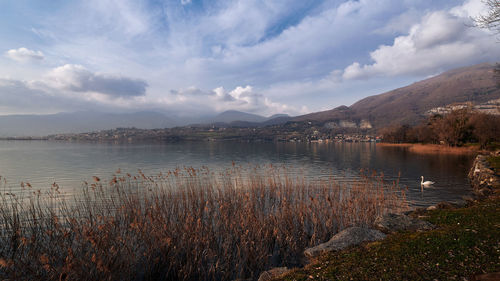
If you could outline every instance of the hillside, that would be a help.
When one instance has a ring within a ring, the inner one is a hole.
[[[330,110],[296,117],[293,121],[315,121],[322,122],[334,120],[348,120],[359,121],[363,119],[368,120],[376,129],[394,124],[415,124],[425,118],[426,112],[433,108],[444,106],[454,103],[465,102],[481,103],[491,100],[500,98],[500,93],[494,72],[494,65],[487,63],[477,65],[451,70],[431,78],[415,83],[411,85],[381,94],[368,97],[357,102],[349,107],[343,106]]]

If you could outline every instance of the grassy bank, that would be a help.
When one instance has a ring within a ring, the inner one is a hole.
[[[235,167],[221,172],[212,172],[206,168],[177,170],[155,176],[119,174],[107,183],[95,176],[93,182],[86,184],[74,201],[67,202],[58,194],[61,190],[56,184],[48,194],[35,190],[26,183],[21,194],[1,192],[0,200],[0,279],[19,280],[231,280],[239,278],[256,278],[262,270],[277,266],[297,266],[301,261],[303,250],[325,240],[343,228],[353,225],[370,225],[377,216],[386,212],[404,209],[406,205],[403,194],[397,186],[385,183],[375,174],[366,177],[358,183],[347,186],[339,185],[332,179],[320,182],[288,175],[285,169],[272,167],[254,167],[246,169]]]
[[[475,275],[500,271],[500,201],[498,197],[490,199],[467,208],[448,210],[435,210],[419,214],[425,219],[438,226],[438,230],[416,233],[405,232],[388,236],[385,240],[368,244],[323,257],[316,263],[312,264],[301,270],[297,270],[278,280],[307,280],[311,279],[322,280],[466,280]]]

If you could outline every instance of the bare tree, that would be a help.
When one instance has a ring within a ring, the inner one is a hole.
[[[478,27],[490,29],[496,33],[500,34],[500,0],[485,0],[483,1],[488,8],[487,14],[480,15],[474,18],[473,19]]]
[[[488,13],[480,15],[472,19],[478,27],[483,28],[489,29],[497,34],[500,34],[500,0],[483,0],[483,2],[488,8]],[[495,76],[497,83],[497,87],[500,88],[500,63],[496,63],[494,71],[495,72]]]

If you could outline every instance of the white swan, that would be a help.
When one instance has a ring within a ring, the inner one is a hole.
[[[421,176],[421,186],[429,186],[434,184],[436,182],[430,181],[425,181],[424,183],[424,178],[425,177]]]

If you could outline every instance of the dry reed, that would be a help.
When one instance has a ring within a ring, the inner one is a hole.
[[[261,271],[276,266],[296,266],[301,264],[303,250],[326,240],[341,229],[353,225],[370,225],[377,216],[385,212],[402,210],[407,207],[403,192],[398,188],[397,183],[386,184],[381,176],[374,174],[364,177],[357,183],[342,186],[332,179],[327,181],[312,181],[302,177],[291,177],[285,169],[271,166],[244,168],[234,166],[222,172],[213,172],[206,168],[197,169],[187,168],[149,177],[141,172],[134,176],[118,174],[108,182],[96,177],[82,187],[82,193],[71,200],[66,200],[59,193],[59,187],[55,185],[48,193],[32,191],[33,187],[25,187],[24,196],[16,196],[2,192],[0,199],[0,278],[14,280],[231,280],[239,278],[256,279]]]

